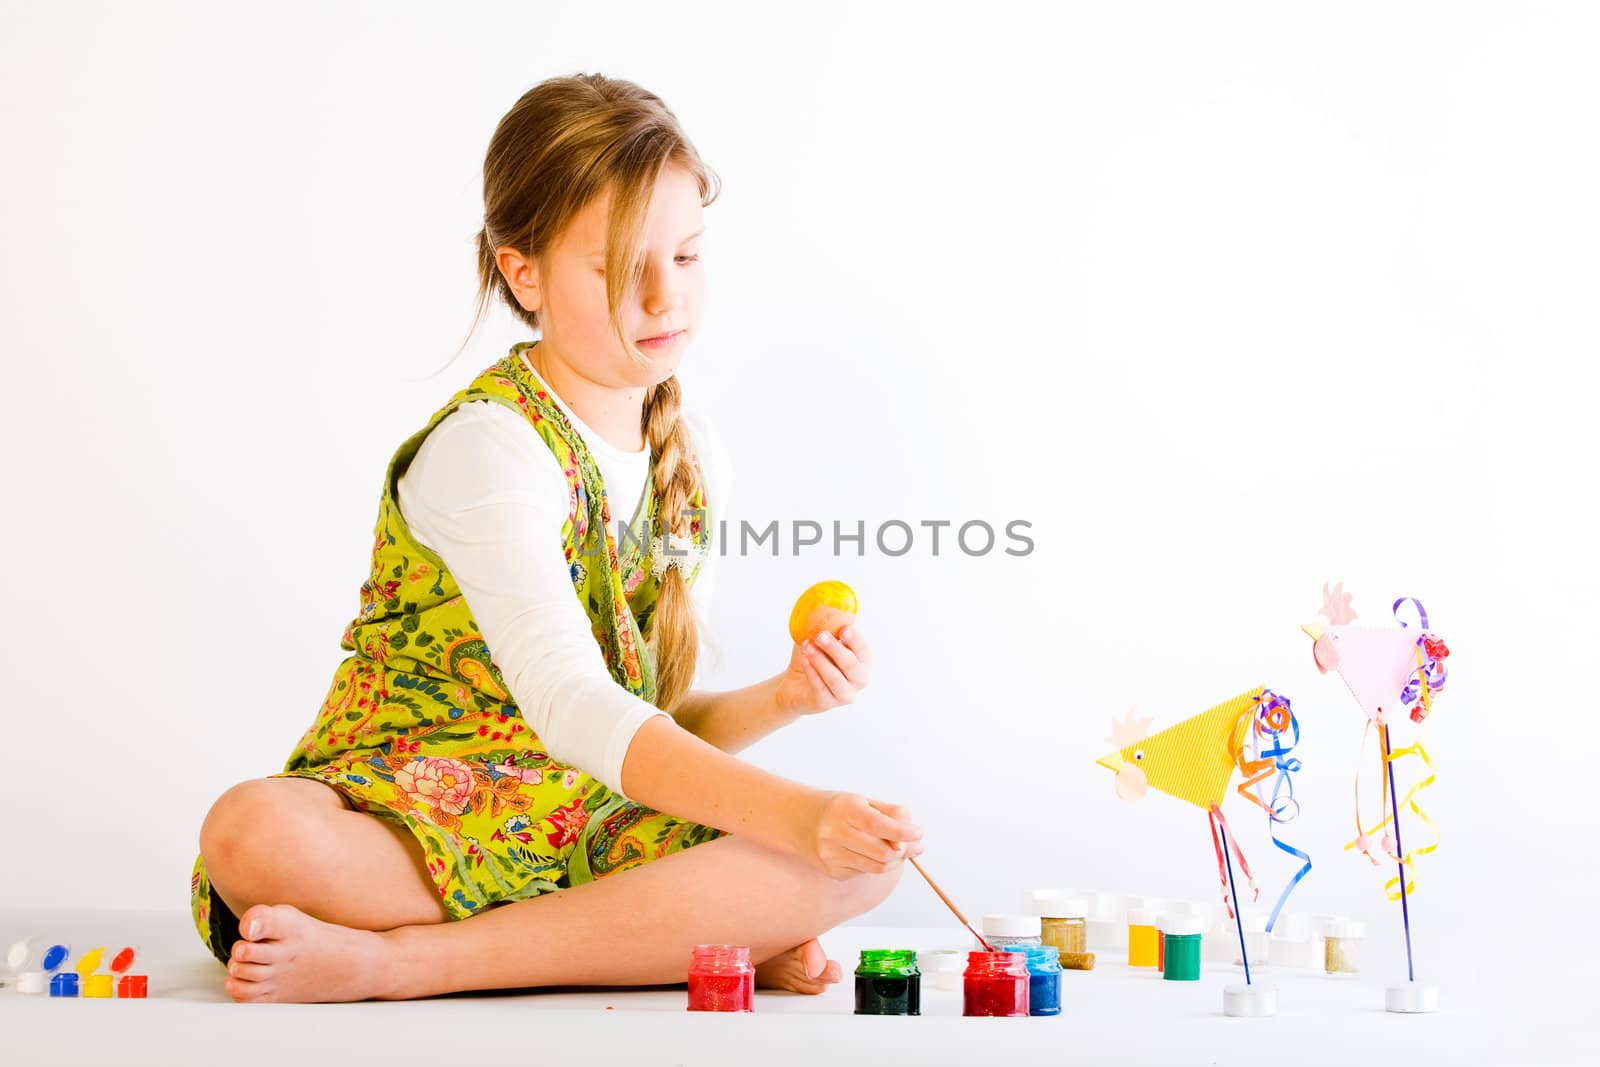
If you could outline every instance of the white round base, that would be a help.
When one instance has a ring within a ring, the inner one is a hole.
[[[1225,987],[1223,993],[1224,1015],[1231,1017],[1265,1017],[1274,1015],[1276,1011],[1276,991],[1275,987],[1258,984],[1233,984]]]
[[[1438,1007],[1438,986],[1414,982],[1406,982],[1386,987],[1386,1011],[1393,1013],[1428,1013],[1436,1011]]]
[[[45,994],[48,990],[46,975],[42,972],[21,972],[17,977],[17,993],[22,994]]]

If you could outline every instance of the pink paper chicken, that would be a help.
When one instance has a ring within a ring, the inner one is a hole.
[[[1432,701],[1445,682],[1448,650],[1443,640],[1429,630],[1427,612],[1415,598],[1400,598],[1391,607],[1399,627],[1356,626],[1350,595],[1337,582],[1331,589],[1324,583],[1322,612],[1327,624],[1306,624],[1302,628],[1313,640],[1313,655],[1320,672],[1337,672],[1367,717],[1362,743],[1364,752],[1367,737],[1376,727],[1383,743],[1380,783],[1384,809],[1377,825],[1364,827],[1360,818],[1359,773],[1356,790],[1356,838],[1344,847],[1358,850],[1375,865],[1380,862],[1376,848],[1406,868],[1414,858],[1437,848],[1437,828],[1415,802],[1415,794],[1435,781],[1432,763],[1420,743],[1390,750],[1387,728],[1408,711],[1411,722],[1421,724],[1431,711]],[[1396,811],[1407,806],[1436,834],[1433,842],[1402,857],[1394,826]],[[1397,798],[1393,785],[1392,763],[1405,755],[1417,755],[1428,771],[1409,787],[1403,800]],[[1421,625],[1411,626],[1399,617],[1402,604],[1414,604]],[[1392,900],[1400,898],[1398,876],[1385,887]],[[1381,830],[1383,834],[1376,847],[1371,836]]]

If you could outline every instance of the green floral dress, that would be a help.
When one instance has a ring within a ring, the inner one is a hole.
[[[487,907],[599,879],[721,835],[719,830],[661,813],[617,795],[578,767],[555,762],[523,720],[459,589],[441,558],[412,538],[397,503],[397,482],[429,432],[461,403],[488,399],[507,404],[527,418],[561,463],[569,487],[569,512],[562,533],[575,591],[616,682],[649,703],[656,695],[654,664],[641,636],[660,590],[648,557],[651,541],[662,533],[652,470],[642,503],[619,550],[609,501],[597,466],[572,423],[520,355],[532,342],[520,342],[438,410],[424,428],[401,444],[389,463],[381,494],[370,575],[360,588],[360,610],[340,639],[351,654],[337,667],[322,707],[279,775],[320,780],[344,794],[353,808],[404,826],[420,841],[430,876],[451,919],[463,919]],[[191,878],[191,910],[199,935],[216,958],[225,963],[238,936],[237,918],[213,891],[199,856]],[[687,506],[700,510],[690,526],[697,560],[709,549],[712,523],[701,488]],[[686,578],[692,585],[701,565],[696,561]]]

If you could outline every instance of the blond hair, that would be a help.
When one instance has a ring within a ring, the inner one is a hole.
[[[633,83],[592,73],[549,78],[525,93],[497,124],[484,161],[484,225],[478,235],[478,291],[474,330],[496,292],[516,316],[534,330],[541,330],[539,314],[521,307],[498,268],[495,249],[507,244],[535,263],[586,205],[609,188],[611,195],[607,224],[605,274],[611,324],[625,351],[642,366],[649,361],[626,334],[620,314],[623,300],[644,274],[643,227],[658,174],[667,166],[680,167],[697,178],[703,207],[716,200],[721,180],[703,163],[663,100]],[[685,537],[692,517],[683,512],[698,483],[687,427],[681,417],[681,387],[675,375],[646,390],[641,429],[650,449],[663,528]],[[698,631],[684,576],[675,566],[661,576],[658,598],[643,634],[656,664],[656,705],[670,712],[689,688],[698,660]]]

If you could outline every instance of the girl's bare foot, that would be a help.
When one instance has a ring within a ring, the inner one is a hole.
[[[818,940],[814,938],[756,966],[756,985],[761,988],[787,990],[807,994],[817,994],[842,979],[842,969],[838,963],[828,959]]]
[[[391,939],[382,933],[355,929],[321,921],[289,905],[256,905],[246,910],[239,923],[242,938],[233,945],[225,989],[236,1002],[343,1002],[386,998],[395,988],[395,958]]]

